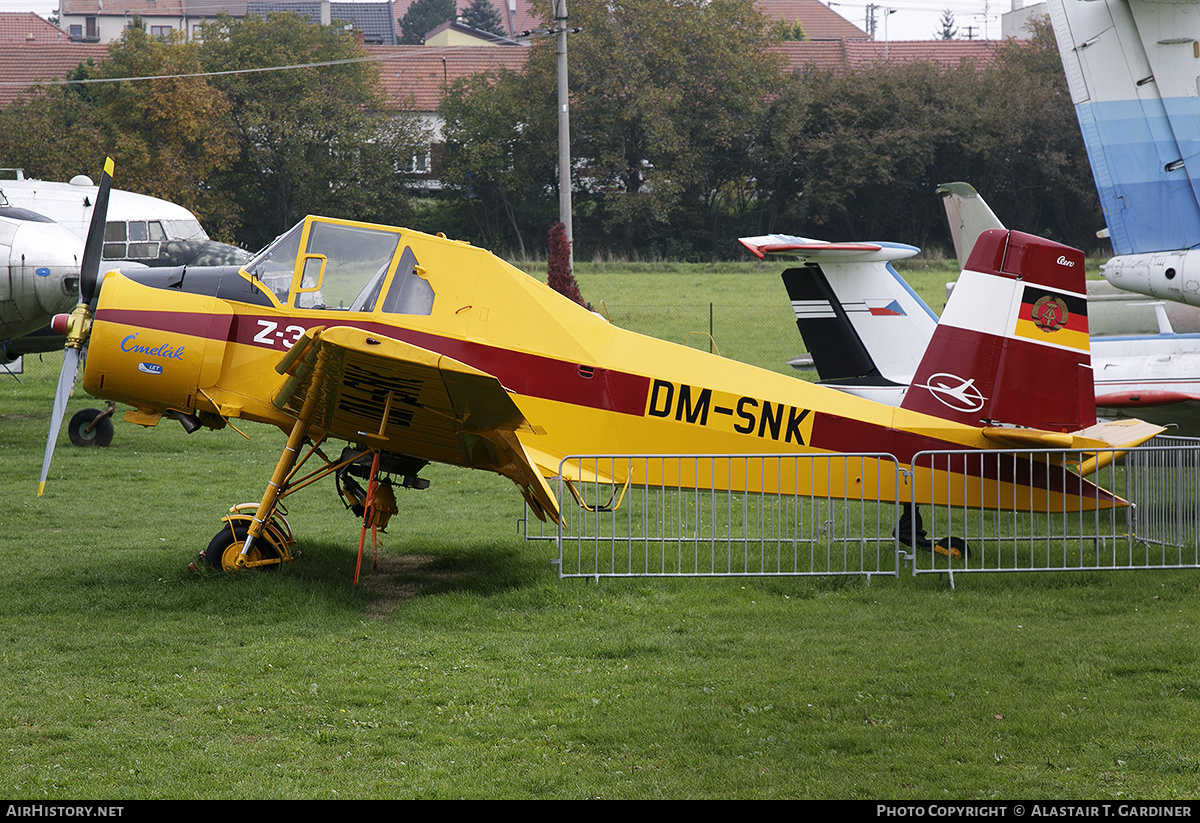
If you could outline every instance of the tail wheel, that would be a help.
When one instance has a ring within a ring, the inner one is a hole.
[[[205,552],[205,562],[208,567],[230,573],[240,571],[238,560],[249,532],[247,522],[235,522],[226,525],[223,529],[214,536]],[[279,538],[268,529],[262,535],[248,554],[247,560],[253,564],[264,560],[280,560],[283,556],[275,541]],[[256,567],[265,571],[277,571],[282,563],[276,562]]]
[[[97,409],[86,409],[74,414],[68,426],[68,433],[71,443],[76,446],[97,446],[106,447],[110,445],[112,441],[114,430],[113,424],[110,417]]]

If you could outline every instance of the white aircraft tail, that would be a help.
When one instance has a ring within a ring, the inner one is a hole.
[[[1047,0],[1050,16],[1116,257],[1103,266],[1103,275],[1118,288],[1200,306],[1200,97],[1196,69],[1200,59],[1200,0]]]
[[[779,253],[800,258],[804,265],[786,270],[782,275],[800,331],[822,383],[860,395],[895,404],[910,381],[937,323],[937,316],[904,281],[890,263],[919,253],[916,247],[891,243],[830,243],[785,235],[773,235],[740,239],[758,257]]]
[[[1200,34],[1200,1],[1186,0],[1049,0],[1048,8],[1115,252],[1119,255],[1200,247],[1200,99],[1196,87],[1197,39]]]
[[[955,182],[940,185],[935,192],[942,198],[960,270],[965,268],[976,241],[980,234],[989,229],[1001,229],[1006,228],[970,183]]]

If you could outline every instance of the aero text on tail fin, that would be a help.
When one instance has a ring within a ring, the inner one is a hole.
[[[1076,431],[1096,422],[1093,380],[1090,361],[1083,252],[1021,232],[992,229],[980,234],[901,407],[972,425],[1007,424],[1047,430]]]

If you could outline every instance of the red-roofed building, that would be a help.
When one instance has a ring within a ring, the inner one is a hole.
[[[818,0],[757,0],[756,4],[765,17],[772,21],[783,21],[789,24],[799,23],[807,40],[852,39],[871,39],[868,34]]]
[[[954,66],[964,61],[972,61],[979,67],[985,66],[993,60],[1001,44],[995,41],[967,40],[896,41],[886,42],[868,40],[843,39],[822,41],[812,40],[784,43],[779,48],[786,58],[789,67],[793,72],[808,67],[825,69],[838,68],[861,68],[888,62],[929,61],[942,66]]]
[[[14,43],[40,44],[65,42],[68,38],[65,32],[32,12],[0,12],[0,42],[5,44]]]
[[[381,60],[378,64],[383,91],[389,100],[407,110],[430,112],[437,110],[443,95],[443,90],[456,80],[469,75],[506,69],[519,72],[523,68],[529,52],[523,48],[480,48],[467,46],[434,47],[428,46],[367,46],[367,52]]]
[[[107,45],[72,43],[64,36],[63,41],[56,43],[43,42],[25,43],[0,42],[0,109],[21,97],[38,81],[61,80],[81,63],[90,59],[100,61],[107,58],[108,50]]]

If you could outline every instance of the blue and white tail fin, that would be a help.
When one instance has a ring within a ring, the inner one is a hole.
[[[1196,0],[1047,0],[1050,16],[1116,257],[1102,267],[1103,276],[1118,288],[1200,306],[1200,80],[1200,2]]]
[[[1050,15],[1114,249],[1120,255],[1200,247],[1200,101],[1196,84],[1200,30],[1200,4],[1194,0],[1049,0]]]
[[[891,262],[920,253],[916,247],[891,243],[830,243],[785,235],[740,238],[742,243],[760,259],[771,253],[799,258],[805,265],[786,270],[782,276],[802,336],[815,364],[821,383],[892,405],[898,404],[917,367],[937,323],[937,317],[891,266]]]

